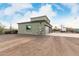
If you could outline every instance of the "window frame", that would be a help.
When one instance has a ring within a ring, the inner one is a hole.
[[[26,25],[26,30],[31,30],[32,26],[30,25]],[[29,26],[30,26],[30,27],[29,28]]]

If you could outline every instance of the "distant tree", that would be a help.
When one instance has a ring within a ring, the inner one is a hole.
[[[0,23],[0,34],[2,34],[4,30],[4,26]]]
[[[55,26],[53,30],[54,32],[59,31],[61,30],[56,26]]]

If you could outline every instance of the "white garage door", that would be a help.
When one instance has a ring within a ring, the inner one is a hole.
[[[45,26],[45,33],[48,34],[49,32],[49,27],[47,26]]]

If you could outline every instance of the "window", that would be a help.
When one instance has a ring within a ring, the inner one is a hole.
[[[31,26],[30,25],[26,25],[26,30],[31,30]]]

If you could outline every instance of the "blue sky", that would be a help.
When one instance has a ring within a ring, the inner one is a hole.
[[[67,3],[29,3],[31,4],[25,3],[27,4],[23,3],[16,3],[18,4],[12,3],[0,3],[0,22],[6,26],[7,27],[9,27],[9,24],[12,24],[12,27],[17,28],[17,23],[21,22],[25,22],[30,21],[30,18],[33,17],[44,15],[47,15],[50,20],[51,20],[51,24],[55,26],[56,24],[56,26],[60,26],[63,25],[68,27],[79,28],[79,16],[78,18],[79,14],[79,4],[77,3],[69,3],[71,4]]]

